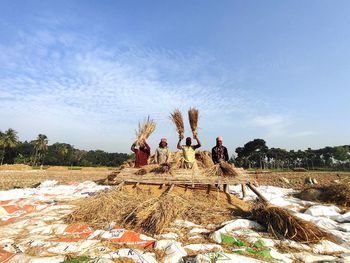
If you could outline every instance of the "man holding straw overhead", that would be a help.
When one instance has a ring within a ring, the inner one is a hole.
[[[199,113],[197,109],[195,108],[190,108],[188,112],[189,121],[193,136],[193,138],[197,140],[197,145],[192,146],[192,141],[190,137],[186,137],[186,145],[182,146],[180,146],[181,138],[181,136],[177,147],[178,149],[182,149],[183,153],[184,161],[184,168],[188,169],[192,169],[196,161],[195,158],[195,149],[201,147],[201,143],[198,138],[198,130],[197,132],[198,126],[198,119]]]
[[[132,144],[131,149],[135,154],[135,167],[138,168],[140,167],[148,164],[148,159],[150,155],[150,147],[147,143],[146,141],[156,128],[156,123],[148,116],[146,120],[141,124],[140,122],[139,124],[138,131],[136,131],[136,137],[137,137],[136,141]]]
[[[135,156],[135,168],[139,168],[143,166],[148,164],[148,159],[150,155],[150,147],[144,139],[140,144],[136,143],[136,142],[132,144],[131,149],[134,152]]]
[[[183,151],[184,164],[184,168],[187,169],[192,169],[196,160],[195,157],[195,150],[200,147],[201,147],[201,143],[197,136],[198,135],[194,135],[194,139],[197,141],[197,145],[193,145],[192,147],[192,139],[189,137],[186,138],[186,145],[181,146],[181,142],[182,138],[180,136],[179,139],[177,146],[178,149]]]

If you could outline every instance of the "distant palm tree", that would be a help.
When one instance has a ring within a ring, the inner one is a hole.
[[[6,150],[10,149],[15,148],[18,142],[18,138],[17,133],[16,131],[10,128],[4,133],[1,133],[0,136],[0,143],[3,149],[3,154],[1,160],[1,165],[3,164],[4,158],[6,154]]]
[[[67,156],[69,152],[69,146],[66,144],[60,144],[58,150],[59,155],[61,156],[63,165],[65,165],[68,160],[67,159],[68,156]]]
[[[34,142],[34,145],[35,153],[33,165],[36,165],[38,160],[41,160],[43,163],[43,158],[48,149],[48,140],[47,136],[43,134],[39,134],[37,138]]]

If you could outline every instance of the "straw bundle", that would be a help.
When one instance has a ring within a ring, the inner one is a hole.
[[[238,176],[239,174],[234,167],[234,166],[226,162],[221,162],[218,164],[216,164],[206,170],[204,174],[207,176],[230,176],[235,177],[233,176]]]
[[[197,132],[198,126],[198,118],[199,114],[198,110],[194,108],[190,108],[190,110],[188,112],[189,121],[192,132],[194,137],[196,137],[198,134],[198,130]]]
[[[207,151],[198,151],[196,154],[196,160],[199,162],[199,166],[202,166],[204,168],[209,168],[214,166],[214,162],[212,160],[211,153]]]
[[[153,198],[141,204],[135,211],[133,215],[129,217],[126,223],[132,226],[143,230],[148,233],[154,234],[158,234],[162,233],[165,228],[169,226],[171,222],[180,217],[184,214],[188,206],[186,200],[178,195],[171,193],[167,193],[157,198]]]
[[[335,184],[333,185],[326,186],[320,187],[312,187],[305,189],[296,195],[298,198],[309,201],[315,201],[322,202],[331,203],[348,207],[350,206],[350,186],[345,184]]]
[[[267,227],[268,230],[277,238],[284,238],[291,239],[298,242],[311,244],[312,243],[316,243],[322,240],[326,239],[334,241],[332,236],[319,228],[315,225],[311,223],[301,219],[293,215],[285,209],[278,207],[270,205],[264,204],[257,204],[252,210],[252,216],[254,220]]]
[[[150,164],[148,165],[142,166],[142,168],[141,168],[137,171],[134,173],[137,175],[142,175],[152,172],[153,169],[154,171],[154,169],[159,167],[159,165],[157,164]]]
[[[119,224],[123,222],[125,214],[129,214],[132,210],[135,204],[139,203],[143,201],[144,195],[137,193],[137,194],[124,191],[113,190],[106,192],[99,192],[98,195],[78,200],[73,203],[79,207],[73,212],[65,217],[64,220],[67,223],[88,223],[89,226],[99,228],[104,228],[112,222]]]
[[[172,113],[171,114],[170,119],[172,120],[176,127],[176,129],[178,133],[180,138],[183,139],[184,137],[184,125],[183,118],[181,112],[177,109]]]
[[[156,127],[156,123],[148,116],[146,120],[141,124],[139,122],[138,131],[136,131],[136,138],[137,136],[136,143],[137,145],[141,145],[145,142],[144,141],[148,139],[149,137],[154,131]]]
[[[151,172],[159,174],[168,173],[169,173],[172,168],[172,165],[169,163],[164,163],[162,164],[161,164],[157,167],[151,170]]]

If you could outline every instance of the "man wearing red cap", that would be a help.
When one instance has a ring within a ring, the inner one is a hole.
[[[216,146],[212,148],[212,159],[215,164],[220,163],[220,161],[225,161],[226,163],[229,159],[228,152],[226,147],[222,145],[222,141],[223,141],[222,137],[217,137],[216,140]]]
[[[170,154],[169,148],[168,147],[167,140],[166,138],[162,138],[159,144],[159,147],[156,149],[155,154],[155,161],[157,164],[161,164],[169,162]]]

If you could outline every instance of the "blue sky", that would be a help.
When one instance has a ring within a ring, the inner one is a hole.
[[[1,0],[0,7],[0,131],[12,127],[18,131],[21,140],[31,140],[41,133],[47,134],[50,143],[66,142],[83,149],[101,149],[112,152],[128,152],[135,135],[137,124],[149,114],[159,125],[149,141],[154,150],[160,137],[169,138],[171,148],[175,149],[177,136],[168,116],[177,107],[185,114],[192,105],[200,110],[200,135],[205,149],[212,148],[216,136],[221,135],[232,154],[235,148],[255,138],[264,138],[269,146],[290,149],[320,148],[329,145],[350,144],[350,115],[350,1],[233,1],[128,1],[57,1],[13,1]],[[186,135],[191,135],[187,126]]]

